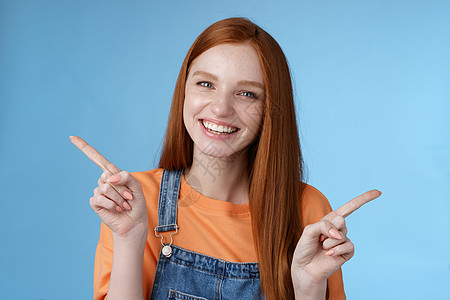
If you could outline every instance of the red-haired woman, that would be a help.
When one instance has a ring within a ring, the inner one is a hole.
[[[286,59],[279,45],[269,34],[246,18],[230,18],[214,23],[199,36],[190,49],[183,63],[176,85],[166,134],[158,169],[130,174],[117,168],[77,136],[71,140],[104,170],[90,203],[103,221],[95,259],[94,287],[95,299],[155,299],[326,299],[345,299],[340,266],[354,255],[353,245],[348,238],[344,218],[363,204],[379,195],[378,190],[366,193],[333,212],[326,198],[317,190],[302,181],[302,159],[299,142],[290,73]]]

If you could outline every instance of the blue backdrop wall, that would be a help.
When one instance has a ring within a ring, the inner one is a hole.
[[[92,297],[93,264],[100,223],[99,219],[89,206],[89,200],[101,171],[69,142],[68,135],[81,135],[119,167],[133,172],[155,168],[165,128],[174,84],[184,56],[197,35],[210,24],[225,17],[242,16],[250,18],[274,36],[283,48],[291,66],[295,84],[301,140],[308,171],[308,182],[322,191],[335,209],[361,192],[374,188],[382,190],[384,195],[348,218],[349,235],[356,245],[356,256],[343,267],[345,288],[349,299],[449,299],[450,265],[450,161],[450,1],[355,1],[149,1],[3,1],[0,5],[0,175],[2,205],[0,211],[0,299],[88,299]]]

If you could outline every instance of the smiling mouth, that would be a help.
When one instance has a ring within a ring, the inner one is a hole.
[[[239,128],[235,127],[220,125],[215,124],[211,122],[205,120],[201,120],[201,122],[204,128],[208,131],[215,134],[225,134],[227,135],[235,133],[235,132],[239,131]]]

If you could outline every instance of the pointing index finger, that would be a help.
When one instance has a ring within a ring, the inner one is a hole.
[[[342,206],[335,210],[327,214],[323,219],[325,219],[329,221],[333,220],[336,216],[341,216],[345,218],[358,209],[363,205],[377,198],[382,194],[380,191],[376,190],[371,190],[351,200]]]
[[[377,198],[382,194],[380,191],[376,190],[371,190],[351,200],[342,206],[332,212],[336,214],[344,217],[345,218],[358,209],[363,205]]]
[[[112,174],[116,174],[116,173],[120,172],[120,169],[110,162],[104,157],[94,148],[81,138],[77,136],[71,136],[70,139],[73,144],[78,148],[92,161],[96,164],[103,170]]]

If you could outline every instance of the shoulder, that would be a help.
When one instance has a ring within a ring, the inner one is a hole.
[[[135,172],[131,173],[134,178],[141,184],[142,190],[145,196],[148,206],[153,209],[155,205],[157,206],[158,199],[161,179],[163,173],[163,169],[154,169],[146,171],[140,172]]]
[[[325,196],[318,190],[314,187],[305,183],[303,186],[303,190],[301,202],[301,212],[302,226],[304,227],[309,224],[317,222],[325,215],[332,211],[331,205]]]
[[[162,177],[163,171],[163,169],[159,168],[158,169],[154,169],[146,171],[140,172],[133,172],[131,173],[133,177],[139,181],[145,193],[146,188],[147,189],[152,189],[156,188],[159,189],[160,183]]]
[[[148,171],[138,172],[134,172],[130,174],[141,184],[142,190],[144,194],[149,212],[149,218],[153,218],[153,213],[157,212],[160,186],[160,184],[163,172],[163,169],[153,169]]]

